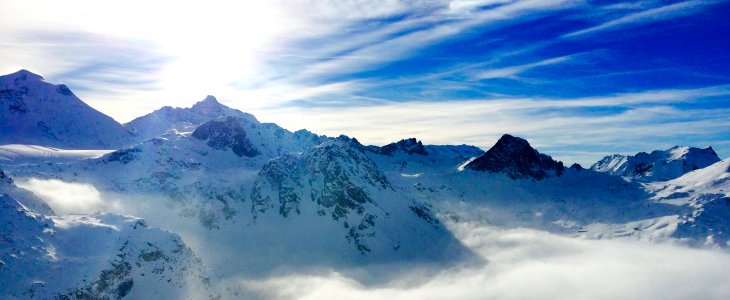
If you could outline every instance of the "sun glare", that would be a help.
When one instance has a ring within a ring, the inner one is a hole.
[[[136,40],[150,44],[158,52],[170,59],[158,75],[162,79],[161,90],[167,90],[165,97],[203,95],[228,90],[232,81],[246,81],[249,77],[258,74],[266,53],[271,50],[278,37],[285,32],[282,11],[271,2],[263,1],[221,1],[191,2],[169,1],[127,1],[116,5],[100,1],[77,0],[60,2],[33,1],[33,5],[25,2],[15,9],[27,12],[22,14],[25,19],[16,16],[5,22],[17,22],[70,29],[106,37]],[[54,9],[39,9],[50,5]]]

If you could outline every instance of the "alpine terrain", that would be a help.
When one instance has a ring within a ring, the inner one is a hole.
[[[505,133],[486,151],[470,145],[426,145],[413,136],[382,146],[364,145],[354,137],[319,135],[303,129],[294,132],[229,107],[210,96],[188,108],[164,107],[123,125],[83,103],[65,85],[53,85],[26,70],[0,77],[0,215],[0,298],[68,299],[237,298],[246,296],[234,283],[240,280],[304,270],[336,270],[375,285],[399,277],[398,263],[426,273],[453,265],[489,264],[454,234],[453,226],[474,222],[505,229],[530,228],[579,239],[630,239],[721,249],[730,246],[730,161],[721,159],[712,148],[678,147],[633,155],[608,155],[589,168],[565,164],[534,148],[528,140]],[[98,213],[58,212],[46,193],[35,193],[42,183],[83,186],[95,191],[106,205]]]

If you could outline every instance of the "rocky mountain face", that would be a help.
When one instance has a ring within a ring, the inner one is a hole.
[[[530,146],[530,144],[524,139],[505,134],[497,142],[497,143],[484,154],[466,165],[466,168],[477,171],[485,171],[495,173],[504,173],[509,177],[513,179],[525,179],[529,178],[539,180],[549,177],[561,176],[564,170],[563,164],[554,160],[549,156],[540,153]]]
[[[317,145],[326,138],[301,130],[293,133],[275,125],[255,122],[242,118],[223,117],[203,123],[191,134],[169,133],[134,146],[109,153],[99,158],[86,160],[75,163],[49,163],[18,171],[24,176],[59,179],[72,182],[88,182],[103,190],[118,193],[133,193],[166,198],[186,215],[196,217],[207,228],[218,228],[221,223],[234,217],[242,211],[242,203],[248,199],[254,176],[269,160],[290,153],[298,153]]]
[[[70,149],[113,149],[131,145],[136,138],[134,134],[113,119],[94,109],[83,102],[65,85],[55,85],[44,81],[43,77],[24,70],[12,74],[0,76],[0,139],[0,144],[30,144]]]
[[[229,149],[239,156],[253,157],[260,153],[246,136],[246,132],[243,128],[240,121],[232,117],[228,117],[224,120],[218,121],[211,121],[204,123],[195,129],[191,136],[199,140],[205,140],[207,145],[217,150]]]
[[[205,299],[218,297],[211,289],[211,278],[206,268],[177,235],[158,229],[148,227],[144,221],[138,218],[109,214],[50,216],[33,210],[24,204],[34,200],[24,199],[28,194],[13,193],[13,196],[0,190],[0,293],[4,298],[41,299],[120,299],[124,298],[189,297]],[[5,179],[6,188],[19,189]]]
[[[184,132],[189,132],[193,130],[202,123],[222,117],[230,117],[241,118],[252,123],[259,123],[254,116],[226,106],[222,104],[213,96],[209,95],[203,100],[195,104],[189,108],[184,108],[165,106],[151,113],[128,122],[124,126],[138,135],[139,141],[143,141],[157,137],[169,131]]]
[[[345,238],[361,252],[371,252],[367,239],[374,237],[373,228],[378,220],[386,217],[377,200],[372,197],[374,191],[384,191],[391,188],[385,177],[378,169],[374,162],[365,155],[363,146],[342,136],[341,138],[312,148],[301,154],[290,154],[275,159],[263,166],[253,187],[251,196],[253,216],[273,210],[285,218],[290,214],[300,214],[302,205],[316,205],[317,214],[323,217],[331,218],[335,221],[341,223],[347,230]]]
[[[720,159],[711,147],[700,149],[702,148],[676,146],[667,150],[657,150],[650,153],[641,152],[633,156],[629,156],[616,154],[605,157],[593,165],[590,169],[600,172],[604,172],[645,182],[654,181],[664,181],[674,179],[694,170],[701,169],[720,161]]]

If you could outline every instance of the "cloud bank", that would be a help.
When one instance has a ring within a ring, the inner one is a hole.
[[[86,214],[98,212],[107,211],[112,207],[112,204],[103,200],[100,192],[93,186],[89,184],[75,183],[71,183],[53,179],[48,180],[33,178],[19,178],[14,181],[17,186],[31,191],[40,198],[45,201],[58,215],[73,214]]]
[[[616,240],[586,240],[563,237],[539,231],[523,229],[501,230],[473,223],[463,223],[455,226],[455,230],[465,243],[489,260],[485,266],[450,269],[434,276],[413,280],[418,274],[380,286],[366,286],[337,272],[321,275],[291,275],[255,281],[243,281],[243,285],[258,297],[270,299],[727,299],[730,295],[730,280],[726,266],[730,265],[730,255],[724,252],[694,249],[664,244]]]

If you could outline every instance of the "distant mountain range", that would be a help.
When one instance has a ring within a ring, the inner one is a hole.
[[[600,172],[605,172],[642,181],[665,181],[679,177],[689,172],[707,167],[721,160],[711,147],[703,149],[692,147],[675,146],[667,150],[657,150],[650,153],[641,152],[633,156],[621,155],[616,154],[605,157],[593,165],[590,169]]]
[[[190,108],[165,107],[123,125],[85,105],[64,86],[45,83],[40,76],[22,71],[0,77],[1,144],[28,144],[54,147],[50,155],[3,155],[3,151],[17,151],[21,146],[0,146],[0,181],[4,232],[12,233],[0,243],[0,295],[27,298],[90,292],[91,297],[123,298],[126,294],[148,297],[156,296],[143,290],[149,280],[163,280],[181,272],[193,277],[172,278],[159,295],[176,294],[175,286],[192,280],[206,296],[217,296],[207,285],[216,278],[205,271],[209,267],[216,274],[261,274],[289,266],[317,267],[383,265],[397,261],[430,264],[451,264],[477,258],[452,235],[447,224],[477,221],[508,228],[529,227],[566,235],[593,238],[632,238],[659,241],[670,240],[697,246],[727,247],[730,236],[730,166],[710,148],[679,147],[632,156],[610,155],[587,169],[575,165],[568,167],[533,148],[527,140],[506,134],[487,152],[469,145],[426,145],[412,137],[380,147],[364,145],[351,136],[328,137],[303,130],[292,132],[271,123],[260,123],[254,116],[222,105],[211,95]],[[108,213],[58,216],[38,197],[13,185],[9,176],[91,184],[104,194],[122,198],[129,204],[142,205],[138,216],[147,220]],[[89,265],[61,282],[50,284],[59,276],[51,270],[67,268],[66,261],[80,260]],[[69,243],[74,239],[90,239],[104,249],[90,247],[74,252]],[[56,148],[79,149],[109,149],[115,151],[75,156]],[[181,234],[195,241],[189,248],[177,235],[152,226]],[[26,267],[39,276],[24,277]],[[103,228],[116,228],[105,234]],[[162,205],[162,210],[150,209]]]

